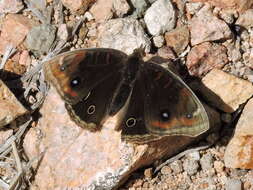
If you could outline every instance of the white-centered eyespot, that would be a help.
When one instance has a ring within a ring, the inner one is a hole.
[[[95,105],[90,105],[87,110],[87,113],[91,115],[92,114],[95,112]]]
[[[127,119],[126,123],[127,127],[131,127],[135,126],[136,122],[136,119],[132,117],[128,119]]]

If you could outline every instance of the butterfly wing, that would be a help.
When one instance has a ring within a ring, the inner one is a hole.
[[[165,136],[177,135],[190,136],[194,137],[199,135],[209,129],[208,117],[204,108],[196,96],[182,80],[170,71],[168,71],[160,66],[149,62],[143,64],[140,74],[132,93],[129,103],[129,107],[122,124],[122,138],[137,143],[143,143],[159,139]],[[129,128],[129,118],[134,118],[136,122]]]
[[[104,80],[112,75],[123,67],[123,63],[127,56],[127,55],[120,51],[111,49],[96,48],[92,49],[84,49],[72,51],[61,54],[48,61],[44,65],[44,71],[46,79],[52,83],[56,88],[58,92],[66,103],[70,104],[75,104],[85,98],[96,85],[100,83]]]
[[[80,126],[89,130],[94,131],[99,130],[106,119],[108,115],[108,109],[112,100],[113,94],[115,91],[117,87],[121,77],[121,72],[117,72],[112,75],[101,82],[94,87],[86,97],[77,103],[72,105],[67,103],[65,104],[69,114],[70,114],[72,120],[74,121]]]
[[[127,55],[119,51],[110,49],[88,49],[78,50],[61,54],[44,64],[44,70],[46,79],[52,83],[65,102],[65,105],[72,119],[81,127],[94,131],[100,129],[101,126],[107,114],[107,110],[114,92],[120,80],[121,76],[120,70],[124,67],[124,61],[127,57]]]

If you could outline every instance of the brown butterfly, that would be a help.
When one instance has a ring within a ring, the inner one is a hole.
[[[195,137],[203,133],[209,129],[209,122],[207,114],[203,106],[196,96],[186,84],[176,75],[172,72],[154,63],[143,61],[138,50],[129,56],[118,50],[102,48],[96,48],[92,49],[83,49],[67,52],[59,55],[44,64],[44,71],[47,80],[51,82],[65,102],[65,105],[73,121],[78,125],[91,131],[95,131],[100,130],[107,118],[114,115],[119,114],[116,130],[121,130],[122,137],[124,140],[136,143],[145,143],[160,139],[165,136],[180,135]]]

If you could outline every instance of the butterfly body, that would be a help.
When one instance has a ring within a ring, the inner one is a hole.
[[[46,77],[55,87],[65,102],[66,107],[72,119],[80,126],[92,131],[99,131],[108,117],[111,117],[120,113],[116,129],[121,131],[122,137],[125,140],[136,143],[144,143],[156,140],[166,136],[175,135],[197,136],[209,129],[208,117],[204,108],[196,96],[190,89],[178,76],[158,65],[150,62],[144,62],[138,52],[136,52],[129,56],[117,50],[98,48],[96,49],[85,49],[64,53],[57,56],[45,64],[44,69]]]

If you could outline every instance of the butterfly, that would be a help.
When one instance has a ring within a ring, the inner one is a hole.
[[[209,129],[209,121],[208,116],[201,102],[193,92],[183,81],[179,76],[157,64],[148,61],[144,63],[140,51],[136,51],[129,56],[118,50],[106,48],[94,48],[92,49],[82,49],[66,52],[58,55],[45,63],[43,67],[46,80],[52,84],[65,102],[65,106],[71,118],[78,126],[94,132],[98,131],[102,128],[105,121],[110,117],[117,115],[117,122],[116,130],[120,130],[122,139],[128,142],[137,143],[146,143],[158,140],[164,137],[174,135],[180,135],[194,137],[198,136]]]

